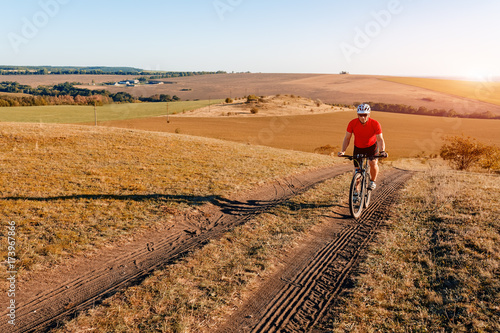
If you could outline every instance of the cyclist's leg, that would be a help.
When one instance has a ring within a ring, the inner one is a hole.
[[[376,181],[379,172],[379,168],[377,159],[374,159],[369,161],[370,169],[370,175],[371,181]]]
[[[369,153],[368,153],[370,157],[369,159],[370,173],[370,183],[369,187],[372,191],[376,187],[375,182],[376,182],[379,171],[378,160],[375,158],[370,158],[373,156],[378,154],[378,148],[377,144],[374,144],[374,145],[368,148],[369,149]]]
[[[353,159],[353,162],[355,169],[354,171],[355,173],[359,171],[361,166],[362,160],[360,159]],[[353,156],[364,153],[363,152],[363,150],[355,146],[354,145]],[[356,189],[358,193],[360,192],[360,188],[359,179],[358,177],[356,180]]]
[[[360,178],[356,178],[356,192],[359,193],[360,191]],[[359,170],[359,168],[355,168],[355,172],[356,174]]]

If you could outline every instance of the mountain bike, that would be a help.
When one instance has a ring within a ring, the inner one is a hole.
[[[345,155],[341,156],[350,160],[356,160],[357,168],[355,171],[351,182],[349,196],[349,206],[350,212],[353,218],[357,219],[361,216],[363,209],[366,209],[369,205],[372,191],[368,188],[370,183],[370,169],[368,161],[369,159],[366,154],[360,154],[353,156]],[[373,158],[382,158],[384,157],[375,155]]]

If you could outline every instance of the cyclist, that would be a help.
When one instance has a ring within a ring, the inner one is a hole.
[[[377,159],[372,156],[378,155],[385,157],[389,156],[385,151],[385,144],[380,123],[374,119],[370,118],[371,107],[367,104],[360,104],[357,109],[358,118],[350,121],[347,127],[347,131],[342,144],[342,151],[338,153],[339,157],[343,156],[350,143],[351,138],[354,133],[355,138],[353,155],[361,154],[365,154],[369,157],[370,173],[371,180],[369,185],[369,189],[372,190],[376,188],[376,181],[379,170]],[[354,160],[354,165],[358,170],[360,161]]]

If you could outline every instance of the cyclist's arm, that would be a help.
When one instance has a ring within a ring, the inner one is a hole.
[[[383,133],[376,135],[377,143],[377,145],[379,152],[385,151],[385,141],[383,137]]]
[[[348,132],[347,131],[342,144],[342,149],[340,153],[343,154],[344,154],[348,147],[352,136],[352,133]]]

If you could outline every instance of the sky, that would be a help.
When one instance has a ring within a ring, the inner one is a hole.
[[[457,77],[473,79],[500,77],[500,0],[306,0],[186,0],[182,1],[158,0],[131,1],[127,0],[0,0],[0,65],[35,66],[124,66],[152,70],[181,71],[210,71],[280,73],[318,73],[333,74],[345,71],[356,74],[432,77]]]

